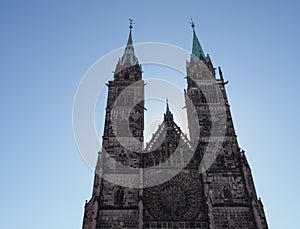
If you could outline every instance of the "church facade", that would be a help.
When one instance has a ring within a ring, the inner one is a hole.
[[[119,228],[187,228],[210,229],[268,229],[262,202],[257,196],[250,168],[244,152],[238,144],[226,92],[223,74],[220,67],[217,73],[209,56],[205,54],[201,46],[192,23],[193,35],[193,45],[191,57],[187,63],[186,70],[187,88],[184,90],[189,131],[189,138],[181,130],[174,120],[172,112],[167,102],[165,112],[162,116],[163,120],[150,141],[144,149],[144,82],[142,76],[142,69],[135,54],[132,39],[132,24],[130,30],[128,41],[123,56],[119,59],[114,74],[114,79],[108,82],[108,91],[102,147],[97,163],[92,196],[85,206],[82,229]],[[110,182],[107,178],[123,176],[124,173],[140,183],[139,187],[131,187]],[[152,185],[150,183],[155,181],[155,177],[161,177],[171,173],[175,174],[164,182]],[[167,160],[177,153],[176,160]],[[215,149],[215,154],[210,153],[211,147]],[[186,159],[185,155],[192,153],[191,157]],[[129,170],[124,168],[134,168]]]

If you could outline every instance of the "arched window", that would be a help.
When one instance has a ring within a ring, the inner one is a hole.
[[[207,100],[204,93],[201,91],[200,95],[200,99],[201,103],[202,103],[206,104],[207,102]]]
[[[226,187],[224,187],[223,190],[223,195],[225,200],[232,200],[232,195],[230,190]]]
[[[126,153],[125,153],[123,149],[120,154],[118,156],[118,161],[122,163],[124,165],[128,165],[128,157]]]
[[[121,188],[118,188],[115,192],[115,204],[123,204],[124,200],[124,189],[120,187]]]

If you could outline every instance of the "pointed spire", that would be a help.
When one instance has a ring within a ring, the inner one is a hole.
[[[172,114],[171,113],[171,112],[169,108],[168,99],[167,97],[166,102],[166,115]]]
[[[166,97],[166,113],[164,115],[164,121],[167,122],[172,122],[173,120],[173,115],[170,110],[168,102],[168,100]]]
[[[131,46],[133,45],[132,36],[132,30],[130,27],[130,31],[127,43],[126,47]]]
[[[200,59],[201,55],[202,57],[207,63],[211,61],[209,55],[205,56],[205,54],[200,43],[195,31],[195,22],[194,24],[193,19],[191,19],[191,23],[190,23],[193,30],[193,39],[192,54],[192,58],[196,61],[198,61]]]
[[[133,45],[132,39],[132,35],[133,21],[132,19],[129,19],[130,23],[129,27],[130,31],[129,38],[128,39],[127,46]]]
[[[124,54],[123,53],[123,58],[126,57],[126,54],[129,58],[130,56],[130,55],[134,57],[135,57],[134,49],[133,45],[132,36],[132,28],[130,28],[129,36],[128,39]]]
[[[191,18],[191,26],[193,30],[193,41],[192,54],[194,58],[200,59],[201,54],[202,56],[205,60],[205,55],[200,43],[196,34],[195,29],[195,24]]]
[[[123,56],[120,59],[117,66],[117,70],[120,66],[122,68],[132,66],[138,64],[138,60],[135,55],[132,38],[133,20],[131,19],[129,19],[130,23],[129,26],[130,32],[129,30],[129,35],[128,39]]]
[[[131,55],[135,57],[134,49],[133,45],[132,36],[133,20],[131,19],[129,19],[130,23],[129,28],[130,30],[128,39],[127,43],[123,57],[124,59],[124,56],[129,55],[129,56]]]

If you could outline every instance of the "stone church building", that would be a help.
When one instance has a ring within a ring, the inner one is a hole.
[[[189,139],[176,123],[167,102],[165,112],[162,116],[162,122],[148,144],[144,147],[144,83],[142,75],[142,68],[135,54],[132,38],[132,24],[130,25],[129,38],[123,56],[118,60],[113,79],[107,83],[108,91],[102,147],[97,163],[92,196],[90,200],[86,203],[82,229],[91,229],[125,228],[129,229],[142,228],[187,228],[210,229],[268,229],[262,202],[257,196],[250,168],[244,152],[238,144],[225,87],[227,83],[224,79],[221,68],[215,69],[209,55],[205,55],[201,46],[192,23],[193,35],[192,53],[186,65],[187,86],[184,92],[185,98],[189,132]],[[117,177],[127,172],[142,184],[140,188],[121,185],[104,178]],[[157,178],[173,172],[175,174],[165,181],[157,184],[149,184]],[[167,160],[177,152],[176,160]],[[216,150],[215,154],[210,152],[212,146]],[[202,163],[212,158],[212,163]],[[187,159],[184,155],[193,155]],[[109,163],[113,159],[114,163]]]

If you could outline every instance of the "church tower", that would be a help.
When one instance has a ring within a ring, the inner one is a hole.
[[[191,140],[197,144],[197,149],[196,154],[199,154],[201,159],[205,163],[201,165],[203,186],[209,220],[209,228],[248,229],[266,229],[268,228],[261,200],[257,197],[250,168],[245,155],[245,151],[240,148],[237,141],[237,136],[234,129],[229,103],[227,98],[225,86],[228,82],[224,81],[223,74],[220,67],[218,69],[220,79],[216,79],[215,69],[209,56],[205,54],[196,35],[194,23],[192,21],[193,37],[193,43],[192,54],[189,62],[187,62],[187,78],[186,103]],[[190,128],[198,124],[200,129],[199,134],[194,133],[195,128]],[[209,153],[213,158],[210,163],[205,164],[209,159]],[[213,146],[215,152],[211,152],[211,146]],[[193,106],[195,110],[190,109]]]
[[[186,228],[209,229],[268,229],[261,199],[257,197],[250,168],[245,155],[245,151],[240,148],[238,144],[226,92],[224,76],[219,66],[217,75],[209,54],[205,55],[196,33],[194,23],[192,23],[193,37],[192,54],[186,64],[187,76],[187,87],[184,91],[190,139],[176,123],[167,100],[165,113],[161,115],[163,120],[149,142],[144,149],[144,82],[142,78],[142,69],[135,54],[132,39],[132,23],[131,21],[128,40],[123,56],[118,60],[114,74],[114,79],[108,82],[108,92],[102,148],[99,153],[94,182],[92,197],[85,205],[83,224],[83,229],[122,228],[130,229],[143,228]],[[126,179],[141,185],[133,187],[122,185],[122,181]],[[164,182],[157,182],[156,178],[170,177]],[[136,168],[131,170],[126,168]]]
[[[111,180],[124,175],[128,170],[125,170],[126,167],[135,168],[140,165],[140,153],[143,149],[144,111],[144,83],[142,79],[142,70],[134,51],[132,39],[132,22],[128,28],[130,28],[128,41],[123,56],[119,59],[114,72],[114,79],[108,82],[108,92],[105,121],[102,145],[102,149],[99,153],[94,182],[92,198],[86,203],[83,224],[83,229],[114,228],[138,228],[139,208],[139,189],[129,188],[106,181]],[[139,173],[132,174],[129,170],[129,176],[139,180]]]

